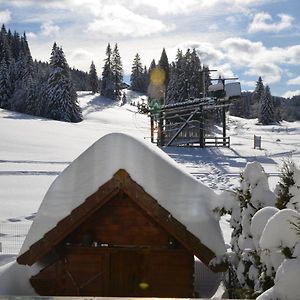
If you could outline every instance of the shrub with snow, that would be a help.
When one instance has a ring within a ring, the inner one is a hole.
[[[228,253],[224,260],[228,263],[230,275],[229,288],[233,290],[231,296],[243,298],[254,298],[260,295],[257,300],[300,299],[299,286],[300,268],[300,170],[291,162],[284,163],[281,178],[276,190],[276,208],[275,206],[275,194],[269,188],[267,176],[259,163],[255,162],[247,164],[245,171],[241,175],[241,186],[236,192],[234,197],[224,197],[224,202],[219,212],[229,212],[231,216],[230,224],[233,228],[231,245],[232,253]]]

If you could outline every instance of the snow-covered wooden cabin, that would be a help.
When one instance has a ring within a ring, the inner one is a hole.
[[[17,261],[19,264],[31,266],[33,274],[29,280],[35,291],[41,295],[54,295],[69,296],[78,295],[99,296],[190,297],[194,295],[193,279],[195,255],[206,265],[214,256],[225,253],[224,241],[218,223],[214,218],[211,209],[211,202],[215,196],[212,190],[204,186],[187,173],[161,150],[150,144],[124,134],[114,133],[101,138],[74,161],[57,178],[47,192],[26,238]]]

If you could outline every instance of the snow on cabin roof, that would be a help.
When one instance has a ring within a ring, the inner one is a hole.
[[[80,205],[101,186],[112,178],[118,170],[125,169],[134,181],[138,184],[162,206],[167,210],[206,246],[218,255],[225,253],[225,247],[219,224],[215,219],[212,210],[213,199],[218,196],[211,189],[201,184],[165,153],[156,146],[132,136],[121,133],[111,133],[101,138],[78,157],[61,173],[51,185],[44,198],[19,254],[26,252],[30,246],[39,240],[61,220],[70,214],[72,210]]]

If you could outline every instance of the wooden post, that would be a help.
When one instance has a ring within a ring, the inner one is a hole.
[[[199,137],[200,147],[203,148],[205,147],[204,134],[204,130],[203,126],[204,128],[203,117],[203,108],[201,105],[199,109],[200,114],[199,131]]]
[[[164,127],[163,129],[164,123],[163,113],[161,111],[159,115],[158,130],[158,134],[157,145],[160,146],[164,146],[165,144]]]
[[[258,136],[254,135],[254,149],[259,148],[261,151],[261,136]]]
[[[151,135],[151,143],[155,142],[154,141],[154,120],[152,114],[150,117],[150,121]]]
[[[222,109],[223,129],[223,146],[226,146],[226,112],[225,105]]]

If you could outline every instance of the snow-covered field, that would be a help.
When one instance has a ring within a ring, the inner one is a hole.
[[[83,91],[79,96],[80,104],[83,110],[84,122],[73,124],[44,119],[2,110],[0,110],[0,125],[2,129],[0,133],[0,241],[9,234],[3,228],[4,224],[30,224],[48,188],[61,171],[94,142],[106,134],[112,132],[119,132],[130,133],[149,142],[150,136],[150,122],[146,115],[136,114],[136,107],[129,105],[119,106],[104,98]],[[300,122],[289,123],[284,121],[281,125],[261,126],[255,124],[255,120],[246,120],[235,117],[229,117],[228,124],[228,133],[231,137],[231,148],[209,148],[205,149],[174,147],[163,148],[174,160],[185,166],[187,170],[200,181],[218,192],[225,189],[232,189],[238,186],[240,173],[248,161],[257,161],[261,163],[270,177],[270,184],[273,189],[277,181],[280,167],[284,158],[291,158],[300,166]],[[262,149],[253,149],[253,134],[262,136]],[[138,102],[141,98],[138,94],[130,92],[127,97],[128,101]],[[226,240],[229,239],[230,232],[224,218],[222,222]]]

